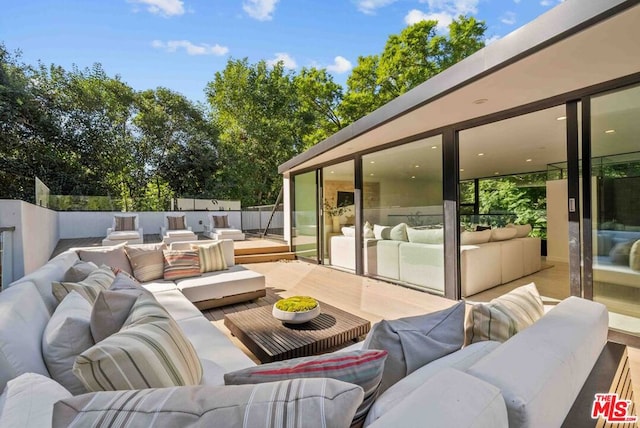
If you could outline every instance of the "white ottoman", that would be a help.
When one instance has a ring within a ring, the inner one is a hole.
[[[173,242],[178,242],[193,241],[198,240],[197,236],[192,231],[186,230],[171,230],[167,231],[163,239],[164,244],[168,246]]]
[[[228,228],[230,229],[213,229],[213,231],[208,234],[210,238],[215,240],[230,239],[235,241],[240,240],[245,240],[245,234],[241,230]]]

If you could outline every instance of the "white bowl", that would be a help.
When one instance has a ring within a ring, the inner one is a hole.
[[[307,322],[311,320],[320,315],[320,307],[319,303],[315,308],[307,311],[297,312],[293,312],[283,311],[277,308],[274,303],[272,314],[275,318],[283,322],[291,324],[299,324]]]

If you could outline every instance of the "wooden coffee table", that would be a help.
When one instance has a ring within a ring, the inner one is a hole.
[[[321,314],[313,320],[303,324],[285,324],[273,317],[271,305],[225,315],[224,324],[230,331],[237,338],[263,363],[319,354],[338,349],[358,340],[369,332],[371,325],[369,321],[322,302],[319,302],[321,309]]]

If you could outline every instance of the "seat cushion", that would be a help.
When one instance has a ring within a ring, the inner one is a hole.
[[[188,237],[192,238],[197,239],[197,238],[193,232],[188,230],[170,230],[166,232],[165,236],[170,237]]]
[[[222,271],[209,272],[197,277],[181,279],[176,280],[176,285],[185,296],[192,302],[196,302],[225,297],[265,289],[265,277],[261,274],[257,273],[238,265],[237,265]]]
[[[114,241],[125,240],[131,240],[140,238],[140,234],[136,231],[114,231],[116,232],[111,232],[107,237],[107,239]]]
[[[242,231],[238,229],[228,228],[220,229],[216,228],[215,231],[216,234],[222,238],[219,239],[224,239],[225,236],[229,235],[233,235],[242,234]]]

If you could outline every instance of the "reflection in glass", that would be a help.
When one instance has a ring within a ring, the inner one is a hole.
[[[316,171],[306,173],[294,176],[293,180],[294,186],[294,191],[293,226],[292,235],[293,249],[297,256],[313,259],[317,259],[317,250],[318,246],[317,241],[317,198]]]

